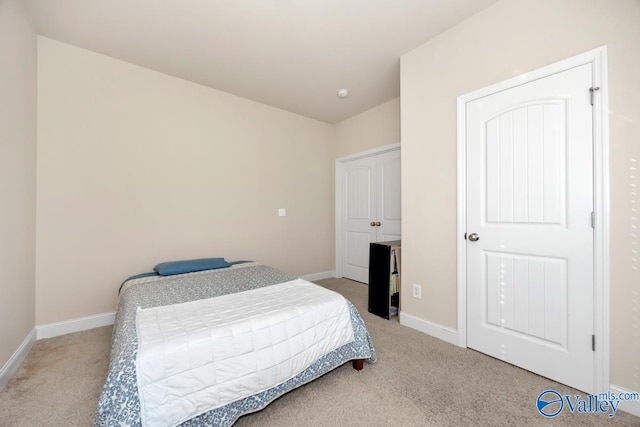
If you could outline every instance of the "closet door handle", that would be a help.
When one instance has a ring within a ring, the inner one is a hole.
[[[375,226],[379,227],[380,225],[381,227],[381,223],[379,222],[375,222]]]
[[[371,223],[370,221],[370,226],[373,226],[371,227],[376,226],[376,223],[372,221]]]

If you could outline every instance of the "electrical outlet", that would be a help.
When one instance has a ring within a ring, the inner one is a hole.
[[[415,284],[413,284],[412,287],[412,295],[414,298],[421,299],[421,285]]]

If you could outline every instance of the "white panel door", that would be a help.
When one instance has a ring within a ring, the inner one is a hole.
[[[594,237],[591,222],[593,207],[593,160],[592,109],[589,90],[592,82],[592,69],[587,64],[467,103],[467,242],[467,345],[482,352],[584,391],[593,392],[595,363],[592,342],[594,323],[594,280],[593,259]],[[472,242],[471,233],[480,237]]]
[[[377,229],[374,224],[377,220],[376,212],[377,204],[377,163],[375,157],[366,157],[361,159],[346,162],[343,169],[344,193],[344,226],[345,234],[343,238],[344,249],[343,254],[343,276],[355,280],[366,283],[368,282],[369,244],[376,241],[376,233]]]
[[[399,240],[401,226],[400,197],[400,150],[394,150],[389,152],[345,162],[343,168],[344,201],[343,210],[344,214],[343,259],[343,276],[364,283],[368,283],[369,247],[370,243],[384,241]]]
[[[376,170],[377,176],[377,183],[376,206],[377,220],[380,224],[377,228],[376,241],[389,241],[400,240],[401,236],[401,188],[400,151],[396,150],[376,156],[377,164]]]

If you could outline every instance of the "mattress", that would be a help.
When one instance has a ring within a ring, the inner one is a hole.
[[[228,268],[169,276],[144,277],[126,282],[121,290],[114,328],[108,375],[98,404],[94,425],[99,426],[142,426],[137,371],[138,341],[136,326],[136,310],[163,307],[224,296],[292,281],[296,278],[270,267],[254,263],[232,265]],[[350,360],[363,359],[370,363],[375,362],[376,356],[371,339],[362,319],[352,303],[346,301],[353,334],[353,340],[320,357],[300,372],[279,384],[200,414],[181,423],[182,426],[230,426],[242,415],[260,410],[281,395],[318,377]]]

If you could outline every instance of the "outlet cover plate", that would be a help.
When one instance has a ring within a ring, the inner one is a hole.
[[[412,289],[412,294],[414,298],[421,299],[421,286],[417,284],[413,284]]]

